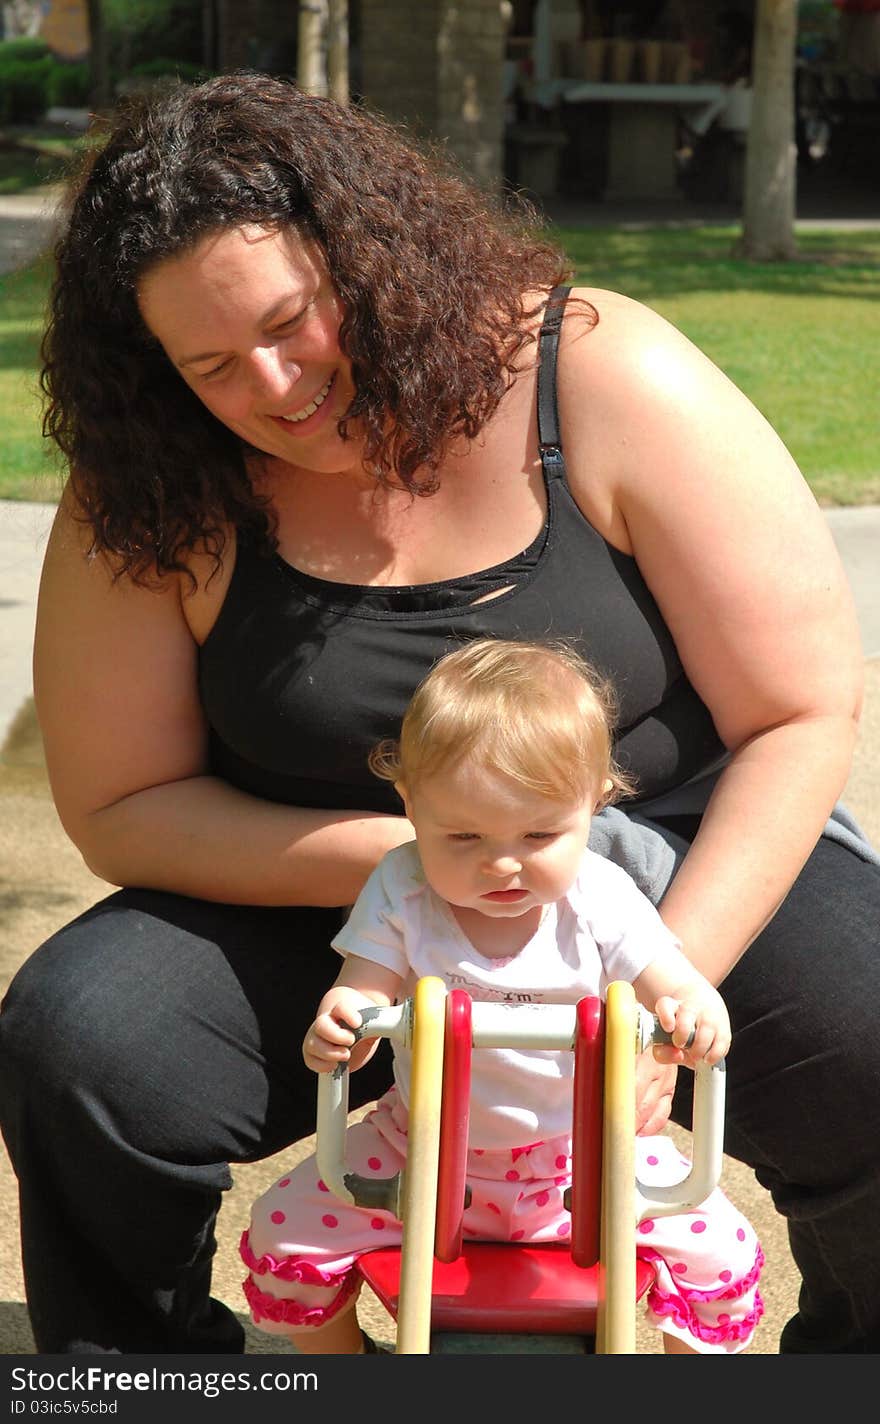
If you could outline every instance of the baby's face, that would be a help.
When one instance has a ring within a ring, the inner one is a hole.
[[[509,778],[464,761],[450,770],[421,780],[411,794],[402,788],[427,880],[435,891],[450,904],[496,918],[512,918],[559,899],[574,882],[588,840],[594,801],[558,801],[532,791]]]

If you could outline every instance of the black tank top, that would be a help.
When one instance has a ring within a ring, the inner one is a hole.
[[[401,812],[394,788],[371,775],[366,757],[377,740],[396,735],[411,691],[440,656],[474,638],[566,639],[615,683],[619,709],[615,756],[638,780],[637,802],[680,784],[713,764],[723,749],[708,712],[684,674],[670,634],[636,564],[602,538],[577,507],[567,483],[557,416],[555,374],[559,334],[568,287],[552,291],[539,337],[538,418],[548,515],[539,539],[512,559],[465,578],[407,587],[356,586],[325,581],[297,571],[276,554],[261,552],[240,538],[228,592],[199,658],[200,695],[210,728],[211,770],[237,787],[270,800],[307,807]],[[492,599],[473,602],[495,589],[505,590]]]

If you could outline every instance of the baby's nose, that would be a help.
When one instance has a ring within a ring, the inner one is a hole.
[[[500,877],[505,877],[519,873],[522,867],[521,860],[512,853],[508,852],[503,852],[492,856],[487,867],[490,873]]]

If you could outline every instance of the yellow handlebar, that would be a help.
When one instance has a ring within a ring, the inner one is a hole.
[[[635,1046],[638,1027],[638,1007],[632,984],[618,980],[608,986],[605,1019],[605,1060],[602,1205],[600,1239],[600,1297],[597,1325],[596,1353],[608,1354],[635,1354],[636,1257],[635,1252]]]
[[[414,1001],[408,1150],[403,1187],[403,1224],[397,1354],[430,1354],[432,1270],[438,1178],[446,992],[446,986],[439,977],[425,976],[416,983]]]

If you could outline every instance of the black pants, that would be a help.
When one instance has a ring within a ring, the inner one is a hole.
[[[314,1130],[315,1082],[299,1055],[303,1033],[339,962],[328,946],[339,912],[305,909],[247,909],[143,891],[123,891],[94,907],[38,950],[14,979],[1,1015],[3,1133],[20,1182],[23,1255],[29,1309],[39,1353],[241,1352],[243,1331],[232,1313],[209,1295],[215,1221],[222,1193],[231,1183],[229,1164],[263,1158]],[[880,1037],[877,1014],[880,1003],[880,872],[841,847],[823,841],[772,923],[724,983],[735,1035],[728,1063],[727,1152],[750,1164],[788,1220],[793,1253],[803,1277],[799,1312],[783,1331],[783,1351],[880,1353]],[[385,1050],[352,1079],[352,1107],[378,1096],[390,1079]],[[690,1125],[690,1073],[683,1072],[676,1101],[675,1119]]]

